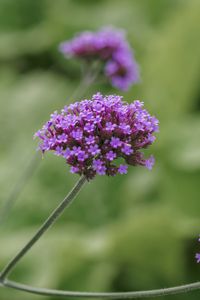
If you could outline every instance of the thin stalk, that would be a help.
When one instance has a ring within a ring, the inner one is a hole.
[[[19,177],[17,181],[11,190],[11,191],[4,203],[0,211],[0,225],[5,221],[16,200],[20,195],[24,187],[28,182],[36,170],[39,164],[39,155],[40,154],[36,153],[35,154],[29,162],[26,167],[24,172]]]
[[[200,289],[200,282],[193,283],[174,287],[159,289],[141,291],[119,292],[88,292],[72,291],[56,290],[52,289],[38,288],[8,280],[5,280],[2,284],[3,286],[14,289],[19,290],[30,293],[35,294],[46,296],[68,297],[87,298],[96,298],[119,299],[126,299],[147,298],[154,297],[171,295],[184,293]]]
[[[0,274],[0,281],[2,284],[7,276],[16,265],[22,258],[33,246],[49,228],[49,227],[53,225],[62,213],[64,210],[74,199],[86,181],[86,177],[82,175],[76,184],[70,192],[58,206],[51,214],[43,224],[40,228],[30,240],[17,254],[6,266]]]
[[[84,64],[83,63],[81,72],[82,72],[82,79],[79,85],[74,92],[68,99],[68,103],[69,102],[75,98],[80,97],[80,95],[83,97],[88,89],[96,80],[99,75],[101,69],[100,67],[100,63],[99,61],[95,61],[93,65],[92,63],[91,66],[87,64]]]

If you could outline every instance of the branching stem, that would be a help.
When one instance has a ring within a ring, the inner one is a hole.
[[[30,293],[35,294],[46,296],[66,297],[87,298],[91,298],[122,299],[126,299],[147,298],[171,295],[184,293],[200,289],[200,282],[193,283],[174,287],[160,289],[141,291],[119,292],[113,293],[115,292],[105,292],[100,293],[96,292],[88,292],[72,291],[56,290],[52,289],[38,288],[27,285],[21,284],[13,281],[5,280],[3,284],[6,287]]]

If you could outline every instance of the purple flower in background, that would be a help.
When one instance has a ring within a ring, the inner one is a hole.
[[[200,263],[200,253],[196,253],[195,257],[197,261],[197,263]],[[198,240],[200,243],[200,234]]]
[[[196,253],[195,257],[197,261],[197,263],[200,263],[200,253]]]
[[[112,85],[121,90],[127,91],[133,84],[138,82],[139,80],[139,71],[138,66],[134,59],[133,60],[133,55],[131,50],[128,44],[126,44],[118,50],[108,62],[105,67],[105,73],[111,81]]]
[[[154,163],[153,155],[146,159],[140,149],[146,148],[154,142],[155,138],[154,134],[158,129],[158,120],[147,112],[143,107],[143,103],[137,100],[129,104],[123,101],[123,97],[115,95],[104,96],[98,93],[89,100],[84,100],[64,108],[59,115],[58,113],[52,115],[50,120],[35,134],[41,141],[39,148],[43,153],[52,149],[55,155],[62,156],[71,167],[71,172],[85,175],[88,179],[92,179],[96,174],[103,175],[114,176],[117,174],[126,174],[128,169],[128,165],[136,166],[140,165],[145,167],[151,169]],[[119,165],[118,161],[119,158],[125,162]],[[102,120],[96,123],[96,119]],[[68,122],[68,120],[73,120],[73,122]],[[88,123],[88,115],[90,120]]]
[[[68,58],[72,57],[79,58],[86,60],[90,62],[94,60],[98,60],[102,62],[104,74],[110,80],[112,85],[117,88],[121,90],[128,90],[131,86],[139,81],[139,73],[138,66],[134,58],[133,51],[130,46],[126,39],[125,32],[121,30],[113,28],[103,28],[96,32],[85,31],[81,33],[76,36],[71,40],[67,41],[61,43],[59,47],[60,51]]]
[[[148,158],[145,163],[146,169],[147,167],[150,171],[151,170],[155,162],[155,160],[153,156],[150,156],[149,159]]]

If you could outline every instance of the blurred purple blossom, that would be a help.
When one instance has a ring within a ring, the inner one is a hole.
[[[69,41],[65,41],[60,44],[59,49],[64,55],[64,56],[68,58],[72,57],[79,58],[86,60],[89,62],[96,60],[100,60],[103,64],[104,72],[105,76],[110,80],[112,85],[117,88],[121,90],[128,90],[131,86],[139,81],[139,69],[137,64],[134,58],[133,51],[130,46],[126,38],[124,30],[107,27],[100,30],[96,32],[86,31],[82,32]]]
[[[200,263],[200,253],[196,253],[195,257],[197,261],[197,263]],[[198,242],[200,242],[200,236],[199,234]]]
[[[195,257],[197,261],[197,263],[200,263],[200,253],[196,253]]]

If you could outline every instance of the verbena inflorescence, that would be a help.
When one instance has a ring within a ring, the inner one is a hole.
[[[93,178],[96,174],[103,175],[113,176],[117,174],[126,174],[128,165],[136,166],[137,165],[145,166],[149,169],[153,167],[154,159],[152,155],[146,160],[143,154],[140,150],[149,146],[155,139],[154,132],[158,131],[158,120],[147,112],[143,107],[143,103],[137,100],[130,104],[123,102],[121,96],[114,95],[104,96],[99,93],[93,95],[92,100],[85,100],[65,106],[61,113],[55,112],[52,114],[50,120],[35,135],[40,138],[41,142],[39,148],[43,153],[52,149],[55,155],[64,157],[66,161],[71,167],[71,172],[85,175],[89,179]],[[119,159],[123,160],[122,164]]]
[[[62,53],[67,57],[76,57],[84,59],[89,61],[98,60],[102,61],[104,65],[104,74],[108,77],[112,84],[114,86],[122,90],[126,90],[134,83],[138,82],[139,78],[138,66],[134,59],[133,52],[130,47],[126,39],[124,31],[118,29],[110,28],[105,28],[97,32],[93,32],[87,31],[81,33],[71,40],[61,43],[59,48]]]
[[[196,253],[195,257],[197,261],[197,263],[200,263],[200,253]],[[200,234],[198,240],[200,243]]]

